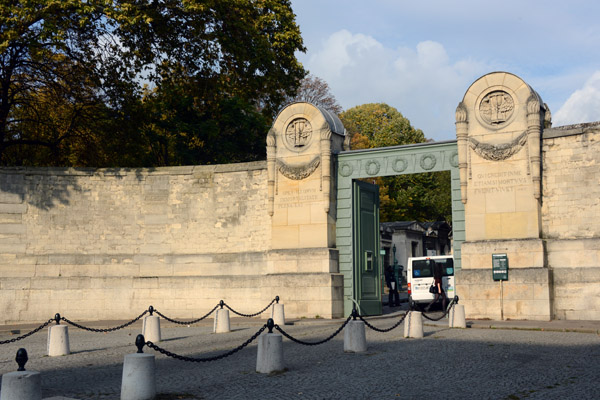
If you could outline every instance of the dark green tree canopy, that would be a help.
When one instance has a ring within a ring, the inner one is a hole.
[[[289,0],[25,0],[0,3],[0,165],[134,166],[173,165],[180,163],[222,162],[224,158],[234,161],[258,158],[265,150],[246,146],[247,140],[267,131],[270,120],[283,104],[286,93],[294,93],[306,72],[295,57],[295,51],[305,51]],[[238,143],[219,143],[233,134]]]

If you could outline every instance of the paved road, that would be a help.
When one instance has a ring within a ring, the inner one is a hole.
[[[303,346],[284,339],[284,357],[287,371],[270,375],[256,374],[256,342],[226,359],[208,363],[191,363],[170,359],[147,348],[143,351],[156,354],[157,388],[159,399],[448,399],[594,399],[599,397],[600,337],[597,333],[598,322],[590,322],[577,332],[560,331],[581,325],[565,322],[551,331],[542,331],[544,324],[496,324],[492,321],[470,321],[471,329],[448,329],[446,320],[436,324],[425,322],[423,339],[403,339],[403,325],[387,333],[379,333],[367,328],[368,352],[358,354],[343,353],[343,332],[327,343],[317,346]],[[43,397],[63,396],[78,399],[119,399],[124,354],[136,352],[134,341],[142,326],[137,323],[128,328],[111,333],[91,333],[70,327],[69,333],[72,355],[60,357],[47,357],[46,330],[17,342],[0,346],[0,374],[16,370],[15,355],[18,348],[25,347],[31,357],[26,369],[42,372]],[[230,350],[251,337],[263,325],[264,319],[232,319],[232,333],[212,334],[212,320],[188,328],[162,321],[162,340],[158,345],[175,353],[193,357],[206,357]],[[301,320],[284,327],[286,332],[304,341],[320,340],[334,332],[344,321],[316,320]],[[375,326],[385,328],[392,326],[401,312],[369,321]],[[0,329],[0,341],[12,338],[8,331]],[[489,326],[507,329],[476,329]],[[111,327],[98,322],[94,326]]]

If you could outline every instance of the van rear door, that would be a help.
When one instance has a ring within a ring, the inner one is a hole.
[[[443,264],[444,275],[442,279],[442,286],[448,298],[451,299],[453,298],[455,294],[454,275],[454,271],[453,258],[447,258],[443,259],[435,260],[435,262],[442,262]]]
[[[421,303],[430,302],[434,299],[434,294],[429,293],[429,287],[434,283],[433,274],[435,264],[441,264],[443,270],[442,287],[448,298],[452,298],[455,294],[454,279],[454,268],[452,256],[435,256],[431,257],[409,258],[409,268],[407,272],[407,278],[410,279],[410,294],[412,301]]]
[[[412,259],[411,284],[411,297],[413,301],[420,302],[428,302],[433,299],[433,295],[429,293],[429,288],[433,283],[433,262],[429,259],[422,258],[422,259]]]

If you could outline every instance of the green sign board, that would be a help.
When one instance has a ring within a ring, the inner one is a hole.
[[[493,280],[498,281],[504,280],[508,280],[508,269],[509,267],[507,254],[492,254],[492,266]]]

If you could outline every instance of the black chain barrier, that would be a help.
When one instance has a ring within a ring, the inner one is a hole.
[[[408,314],[408,312],[401,317],[399,321],[389,328],[383,329],[378,328],[372,325],[360,315],[356,315],[361,321],[365,323],[366,326],[375,331],[384,333],[389,332],[399,326],[406,318]]]
[[[256,332],[252,337],[242,344],[236,348],[226,353],[217,356],[202,358],[196,358],[179,355],[171,352],[167,350],[163,349],[150,341],[143,342],[143,336],[138,334],[138,338],[142,336],[141,342],[140,344],[136,338],[136,344],[138,347],[138,353],[142,353],[141,348],[145,345],[169,357],[179,360],[189,362],[207,362],[216,361],[227,357],[237,352],[245,347],[253,341],[267,328],[267,324],[266,324]]]
[[[455,303],[458,303],[458,296],[454,296],[450,303],[444,312],[440,317],[434,318],[433,317],[429,317],[426,313],[418,303],[414,303],[419,310],[421,312],[422,312],[423,317],[431,321],[438,321],[447,316],[452,307]]]
[[[155,312],[160,316],[166,320],[173,323],[183,325],[190,325],[198,322],[203,320],[212,314],[219,306],[219,304],[217,304],[214,308],[205,315],[204,316],[194,320],[188,321],[178,321],[170,318],[166,316],[157,310],[153,308],[153,312]],[[152,316],[152,311],[151,314]]]
[[[47,326],[53,321],[56,319],[49,319],[48,321],[41,325],[37,328],[21,336],[8,340],[4,341],[0,341],[0,345],[9,343],[13,343],[17,341],[21,340],[38,332]]]
[[[276,296],[265,308],[258,312],[253,314],[243,314],[238,312],[233,309],[228,305],[221,300],[220,306],[222,307],[224,306],[235,314],[239,316],[246,317],[253,317],[257,316],[261,314],[265,311],[275,302],[279,303],[279,296]]]
[[[322,344],[332,339],[343,330],[353,316],[351,314],[344,323],[331,335],[327,338],[323,340],[316,342],[307,342],[297,339],[293,337],[282,329],[278,324],[273,327],[278,330],[282,335],[296,343],[309,346],[318,345]]]
[[[146,310],[136,318],[122,325],[116,327],[103,329],[99,329],[87,327],[76,323],[64,317],[60,317],[57,313],[57,322],[58,324],[58,319],[62,320],[71,325],[81,329],[93,332],[112,332],[126,327],[134,323],[140,319],[150,311]]]
[[[100,333],[112,332],[129,326],[137,321],[149,312],[151,316],[155,312],[161,317],[170,322],[182,325],[190,325],[198,322],[208,317],[220,306],[221,308],[226,307],[234,313],[240,316],[247,317],[253,317],[261,314],[265,311],[275,302],[279,303],[279,296],[276,296],[264,309],[254,314],[243,314],[234,310],[221,300],[214,308],[201,318],[189,321],[177,321],[166,316],[151,306],[136,318],[122,325],[115,327],[103,329],[90,328],[74,322],[64,317],[62,317],[57,313],[54,318],[50,319],[35,329],[21,336],[4,341],[0,341],[0,345],[11,343],[21,340],[38,332],[48,326],[52,321],[56,321],[56,324],[59,324],[61,320],[71,325],[81,329],[93,332],[102,332]]]

